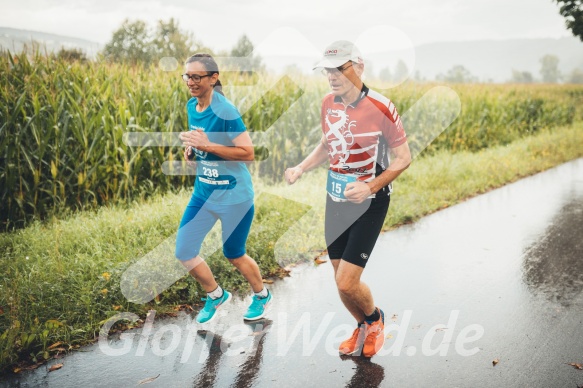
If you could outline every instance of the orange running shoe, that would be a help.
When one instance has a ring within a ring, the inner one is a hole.
[[[379,320],[374,322],[370,324],[365,321],[364,328],[366,337],[364,342],[363,351],[363,355],[366,357],[371,357],[377,353],[381,349],[384,344],[385,339],[384,332],[384,312],[377,307],[381,316]]]
[[[352,336],[348,339],[344,341],[340,344],[339,350],[340,354],[347,355],[359,355],[364,341],[364,325],[359,325],[353,332]]]

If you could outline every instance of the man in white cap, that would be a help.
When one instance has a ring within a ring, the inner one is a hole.
[[[381,349],[384,343],[384,312],[376,307],[369,287],[360,280],[382,227],[388,210],[393,180],[410,165],[411,157],[405,133],[400,118],[394,105],[389,99],[367,87],[361,80],[364,69],[364,62],[358,49],[349,41],[337,41],[327,47],[321,60],[314,69],[320,68],[327,77],[331,91],[322,101],[321,118],[323,135],[319,144],[300,164],[285,171],[285,179],[291,185],[304,173],[329,160],[325,225],[325,234],[328,253],[334,269],[335,279],[341,300],[347,309],[357,321],[357,327],[350,338],[342,342],[339,349],[341,354],[371,357]]]

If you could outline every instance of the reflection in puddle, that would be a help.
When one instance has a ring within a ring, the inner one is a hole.
[[[557,302],[564,306],[568,306],[572,304],[575,298],[583,292],[583,197],[580,197],[565,205],[553,219],[550,225],[539,240],[525,250],[523,264],[524,280],[530,290],[535,293],[541,293],[553,302]]]
[[[209,354],[204,365],[201,370],[201,372],[196,376],[193,387],[210,387],[214,386],[217,377],[217,373],[220,362],[219,362],[223,354],[221,347],[224,347],[222,337],[211,332],[203,330],[200,330],[196,333],[203,338],[207,344],[209,350]]]
[[[262,360],[263,345],[267,332],[271,329],[272,321],[267,319],[263,319],[255,322],[245,322],[250,327],[253,338],[253,347],[246,361],[240,365],[238,375],[233,387],[242,388],[251,387],[256,380]],[[221,336],[205,330],[199,330],[197,334],[204,339],[209,350],[209,354],[201,371],[195,378],[193,384],[194,387],[211,387],[215,386],[218,370],[221,363],[221,359],[228,347],[228,341],[225,341]]]
[[[251,326],[254,342],[253,347],[246,361],[239,366],[239,372],[236,380],[233,386],[238,388],[249,387],[253,386],[257,377],[262,361],[263,346],[266,334],[271,328],[272,321],[267,319],[250,323],[245,323]]]
[[[358,357],[350,356],[339,356],[343,361],[352,360],[356,365],[356,370],[350,381],[346,384],[346,388],[352,388],[363,387],[374,388],[379,387],[385,378],[384,369],[383,367],[362,356]]]

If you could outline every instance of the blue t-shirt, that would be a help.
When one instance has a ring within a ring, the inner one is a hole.
[[[206,202],[213,193],[210,203],[225,204],[236,204],[253,199],[254,193],[250,174],[245,163],[240,161],[228,161],[214,154],[194,149],[197,165],[197,175],[195,181],[193,195]],[[195,110],[199,100],[193,96],[187,103],[187,109],[189,129],[193,130],[202,129],[208,137],[210,142],[226,146],[234,146],[233,139],[245,132],[246,128],[236,107],[220,93],[213,92],[211,104],[202,113]]]

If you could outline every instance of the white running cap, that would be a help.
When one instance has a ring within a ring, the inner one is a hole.
[[[326,47],[322,59],[317,63],[313,69],[324,68],[335,68],[340,66],[349,61],[360,63],[364,63],[360,51],[353,43],[343,40],[333,42],[333,43]]]

